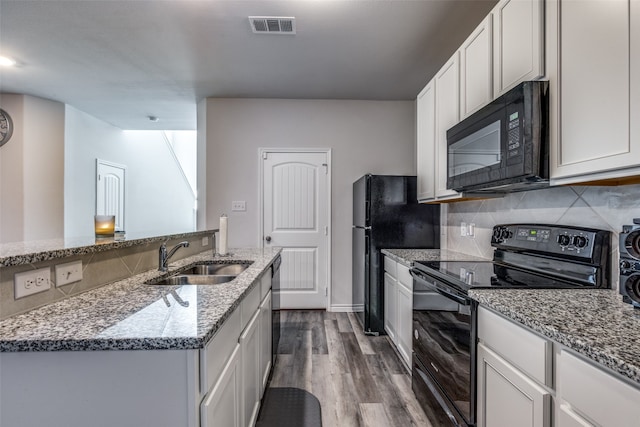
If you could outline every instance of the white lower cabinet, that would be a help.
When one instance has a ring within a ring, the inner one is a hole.
[[[640,400],[640,387],[629,380],[547,338],[540,335],[511,320],[480,306],[478,310],[477,381],[477,427],[525,426],[584,427],[635,427],[640,426],[640,412],[637,407]]]
[[[259,332],[260,316],[260,312],[256,311],[253,317],[249,322],[243,333],[240,337],[241,365],[242,375],[242,396],[241,400],[242,426],[249,427],[254,425],[256,421],[260,404],[260,390],[261,386],[260,363],[260,337]]]
[[[263,396],[269,377],[272,365],[272,296],[271,291],[269,291],[260,306],[260,373],[261,377],[260,398]]]
[[[477,408],[478,426],[495,427],[511,427],[516,426],[527,427],[549,427],[551,420],[551,393],[514,367],[484,345],[479,343],[477,351],[478,361],[477,383],[478,391],[478,404]]]
[[[640,412],[637,407],[640,402],[640,388],[634,386],[599,367],[594,362],[588,361],[566,349],[562,348],[556,354],[556,379],[558,415],[557,427],[574,426],[590,426],[635,427],[640,426]]]
[[[412,351],[413,311],[413,291],[412,278],[409,272],[409,268],[402,264],[397,262],[391,258],[385,256],[384,262],[385,268],[384,280],[385,298],[385,311],[384,315],[386,332],[398,351],[406,367],[410,369],[411,363]]]
[[[240,393],[242,385],[240,358],[241,351],[239,344],[236,344],[231,357],[227,363],[220,378],[205,400],[203,400],[201,407],[201,426],[212,426],[216,425],[228,427],[241,427],[241,395]]]
[[[396,337],[397,311],[397,284],[395,278],[388,273],[385,272],[384,277],[384,324],[385,330],[390,338],[395,343],[397,338]]]

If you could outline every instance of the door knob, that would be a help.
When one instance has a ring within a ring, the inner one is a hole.
[[[268,244],[271,240],[271,236],[266,236],[265,239]]]

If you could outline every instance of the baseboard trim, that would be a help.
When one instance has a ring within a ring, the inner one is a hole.
[[[364,311],[364,305],[362,304],[357,305],[343,304],[334,304],[330,306],[329,311],[332,312],[353,312]]]

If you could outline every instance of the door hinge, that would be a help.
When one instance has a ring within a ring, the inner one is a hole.
[[[329,296],[328,295],[328,289],[329,288],[325,287],[325,297]]]
[[[268,153],[267,152],[263,152],[262,156],[265,161],[268,157]]]
[[[328,236],[328,226],[325,226],[324,228],[324,232],[325,236]]]
[[[328,165],[327,163],[323,163],[322,166],[323,166],[325,170],[325,174],[328,174]]]

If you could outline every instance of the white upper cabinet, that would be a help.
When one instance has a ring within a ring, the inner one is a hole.
[[[631,176],[640,174],[640,144],[637,121],[628,118],[638,116],[638,79],[630,79],[630,75],[639,73],[638,20],[638,2],[634,0],[607,1],[597,0],[584,0],[579,2],[574,1],[550,2],[551,14],[559,25],[556,37],[558,62],[557,67],[559,96],[554,107],[556,114],[552,119],[550,157],[550,174],[553,183],[562,184]]]
[[[494,43],[493,59],[494,63],[494,98],[499,96],[523,81],[539,79],[544,76],[544,0],[501,0],[492,12],[493,19]],[[580,4],[583,2],[574,2]]]
[[[459,52],[456,52],[445,64],[435,76],[435,95],[436,103],[435,125],[436,137],[435,152],[436,166],[435,170],[436,176],[436,196],[439,198],[453,198],[460,197],[460,193],[447,189],[447,144],[446,131],[459,122],[460,117],[459,110],[460,88],[459,77]]]
[[[418,201],[422,202],[434,199],[435,195],[435,173],[434,169],[435,157],[435,85],[433,79],[420,93],[417,98],[416,116],[417,126],[417,195]]]
[[[460,119],[464,119],[474,112],[491,101],[493,96],[492,47],[492,20],[489,14],[467,39],[459,49],[460,57]]]

